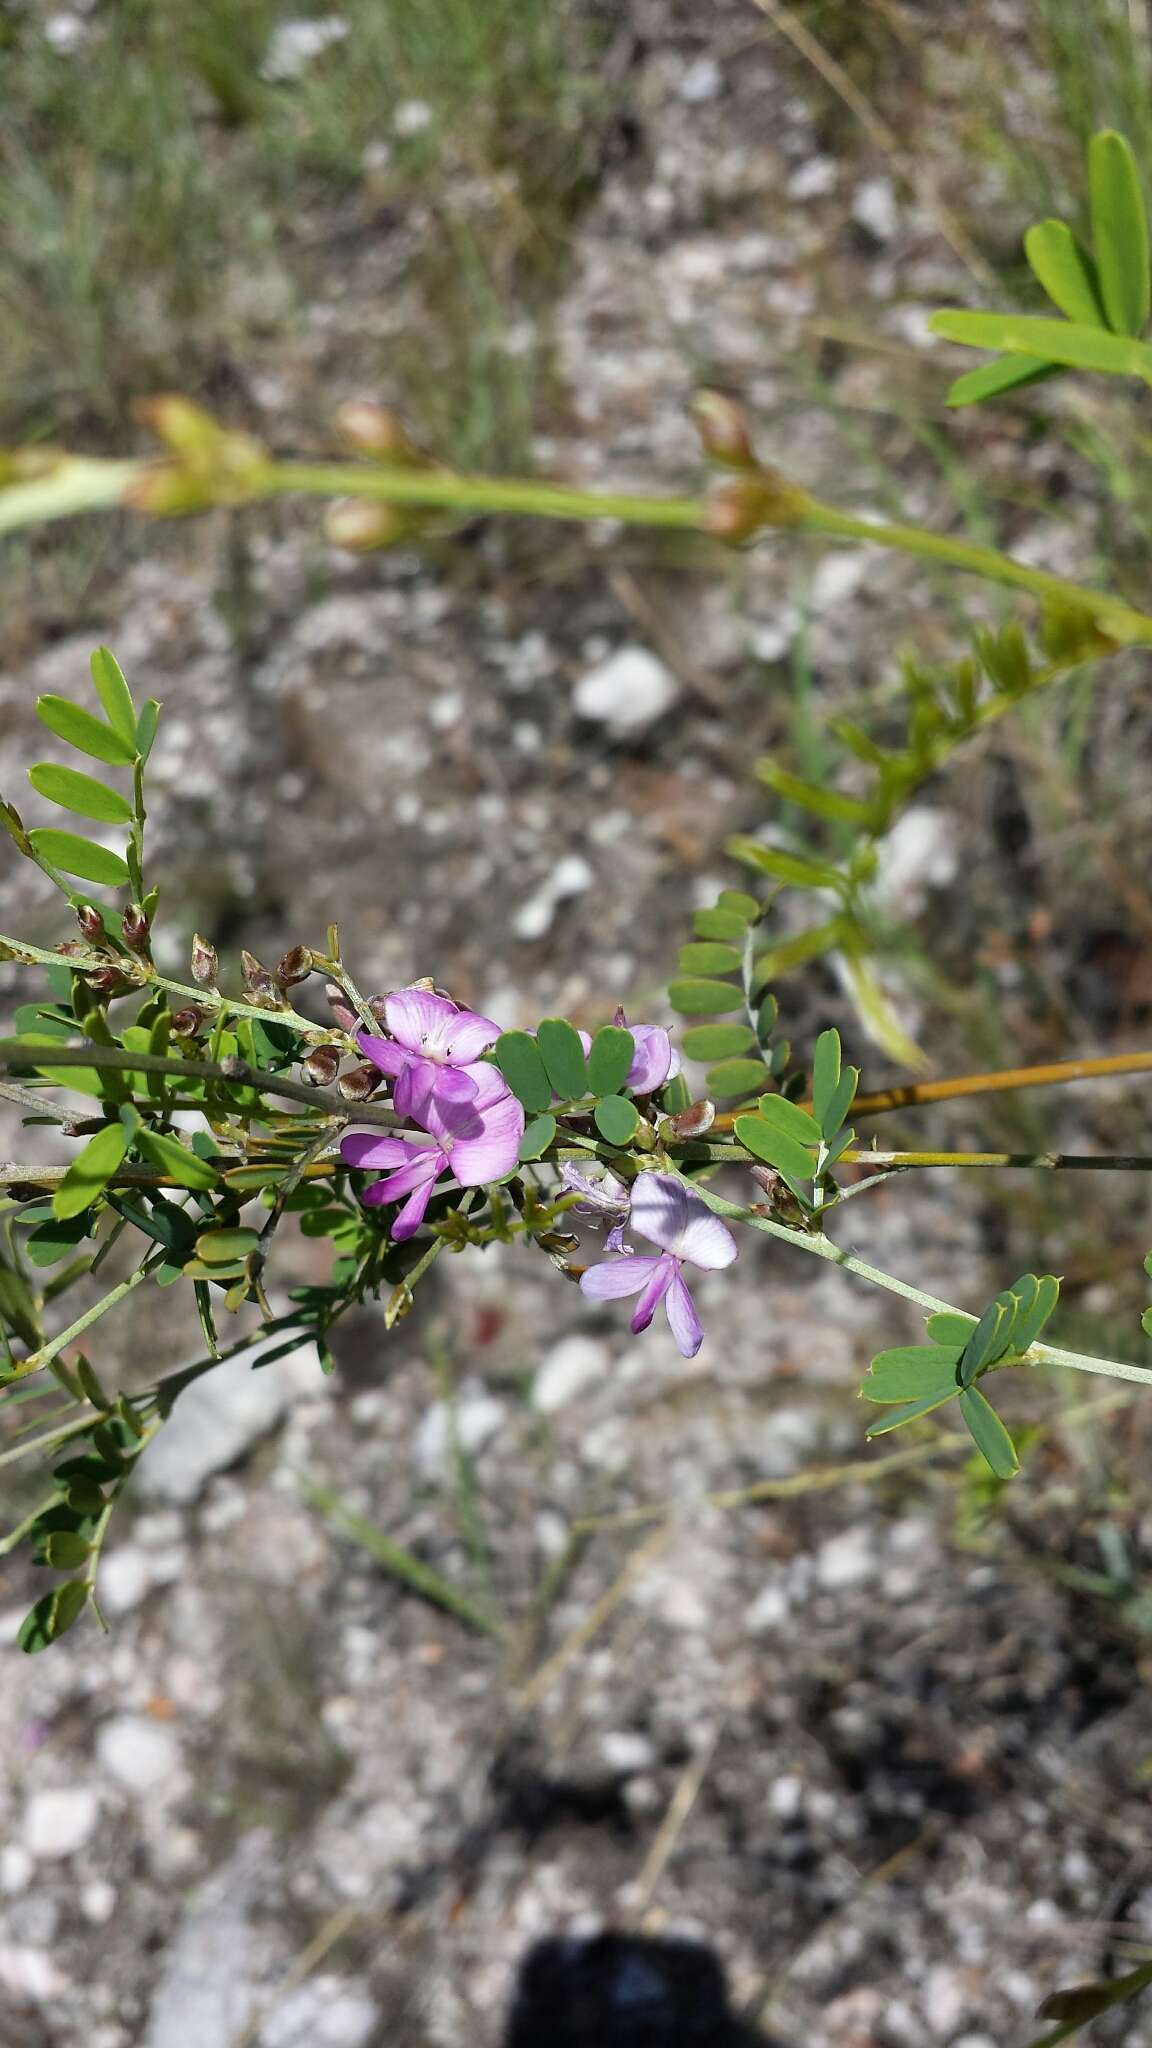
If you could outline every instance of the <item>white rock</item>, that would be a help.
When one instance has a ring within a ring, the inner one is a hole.
[[[562,1340],[551,1352],[537,1371],[532,1390],[533,1405],[544,1414],[556,1412],[606,1376],[611,1362],[608,1346],[594,1339],[574,1334]]]
[[[803,1804],[804,1788],[802,1779],[797,1774],[787,1774],[772,1782],[769,1793],[769,1807],[774,1816],[783,1821],[795,1820]]]
[[[536,892],[517,911],[512,919],[512,930],[515,937],[524,942],[539,938],[550,928],[558,905],[585,892],[595,880],[594,871],[582,855],[563,856]]]
[[[896,917],[912,917],[922,909],[930,889],[947,887],[954,881],[960,861],[955,822],[946,812],[932,805],[917,804],[905,811],[879,843],[877,868],[872,887],[880,906]]]
[[[605,1732],[601,1737],[600,1748],[606,1765],[611,1770],[622,1775],[631,1775],[651,1770],[657,1761],[657,1751],[650,1738],[638,1732],[621,1730]]]
[[[791,1605],[787,1592],[782,1585],[770,1584],[764,1588],[747,1610],[744,1619],[744,1627],[750,1633],[767,1633],[783,1625],[790,1613]]]
[[[394,112],[393,125],[397,134],[408,137],[424,132],[428,129],[432,121],[432,109],[427,102],[414,98],[399,103]]]
[[[864,181],[857,189],[852,204],[852,218],[882,243],[890,240],[896,232],[898,224],[898,210],[892,182],[887,176],[878,175]]]
[[[817,1552],[815,1561],[817,1581],[824,1590],[837,1591],[859,1584],[872,1575],[876,1568],[871,1531],[865,1524],[846,1530],[826,1541]]]
[[[632,644],[619,649],[580,676],[573,691],[573,708],[581,717],[605,725],[612,733],[626,737],[648,729],[670,710],[680,694],[680,684],[667,666],[646,648]]]
[[[292,80],[300,76],[310,63],[328,47],[348,34],[350,23],[336,16],[323,19],[300,18],[283,21],[275,28],[269,42],[262,69],[265,78],[276,81]]]
[[[0,1983],[20,2001],[40,2003],[57,1996],[66,1989],[66,1981],[44,1950],[18,1944],[0,1943]]]
[[[252,2020],[255,2004],[253,1943],[247,1917],[266,1892],[272,1876],[273,1861],[267,1837],[257,1833],[244,1840],[229,1861],[209,1879],[193,1899],[183,1921],[165,1950],[162,1974],[154,1996],[141,2048],[191,2048],[191,2043],[230,2043]]]
[[[147,1552],[131,1544],[123,1544],[102,1558],[100,1572],[100,1601],[103,1612],[112,1617],[122,1616],[141,1601],[149,1588],[151,1579]]]
[[[51,1859],[72,1855],[88,1841],[96,1826],[99,1815],[99,1797],[95,1790],[82,1786],[45,1789],[32,1795],[27,1804],[23,1833],[24,1843],[30,1855],[36,1859]]]
[[[83,1887],[80,1894],[80,1907],[86,1919],[93,1925],[102,1925],[107,1923],[115,1909],[117,1898],[115,1887],[105,1880],[95,1879]]]
[[[679,88],[679,97],[688,104],[700,104],[716,97],[721,88],[722,76],[719,65],[712,57],[702,56],[688,65],[681,77]]]
[[[807,160],[789,179],[786,188],[788,197],[801,201],[828,196],[835,189],[838,179],[838,165],[832,157],[815,156]]]
[[[188,1504],[195,1500],[209,1478],[233,1465],[278,1423],[293,1397],[322,1383],[316,1345],[304,1341],[298,1350],[268,1366],[253,1370],[254,1360],[277,1340],[270,1339],[224,1363],[187,1388],[176,1401],[170,1419],[140,1461],[137,1484],[144,1494],[175,1504]]]
[[[876,560],[871,548],[835,550],[827,554],[817,566],[810,584],[810,604],[813,616],[819,620],[825,612],[853,597]]]
[[[379,2011],[366,1988],[331,1973],[315,1977],[294,1992],[276,2002],[262,2028],[261,2039],[267,2048],[323,2048],[366,2048],[379,2026]]]
[[[963,1980],[953,1971],[943,1966],[936,1966],[929,1971],[923,1990],[923,2004],[928,2024],[936,2035],[943,2038],[952,2035],[968,2004],[968,1999]]]
[[[180,1789],[183,1779],[180,1746],[170,1727],[145,1716],[126,1714],[104,1723],[96,1736],[96,1756],[103,1770],[123,1787],[140,1795]]]
[[[30,1882],[33,1870],[32,1858],[26,1849],[18,1843],[6,1843],[0,1851],[0,1891],[10,1895],[24,1891]]]
[[[413,1446],[414,1461],[430,1477],[444,1478],[451,1469],[453,1456],[457,1451],[472,1455],[480,1451],[499,1432],[507,1413],[505,1404],[490,1394],[478,1380],[472,1379],[462,1383],[455,1402],[438,1401],[428,1409],[416,1431]]]

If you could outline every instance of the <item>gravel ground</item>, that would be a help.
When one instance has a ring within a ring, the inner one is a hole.
[[[1145,1639],[1124,1605],[1091,1597],[1076,1574],[1108,1505],[1106,1423],[1044,1438],[1008,1509],[947,1454],[871,1479],[724,1506],[703,1498],[866,1457],[855,1390],[871,1352],[917,1328],[891,1301],[781,1248],[755,1244],[700,1289],[709,1341],[693,1365],[655,1328],[641,1343],[520,1251],[443,1259],[396,1333],[367,1313],[344,1329],[332,1381],[306,1352],[253,1376],[242,1359],[185,1397],[106,1556],[107,1642],[82,1629],[42,1660],[5,1659],[7,1763],[0,1777],[0,2038],[10,2048],[498,2048],[533,1944],[612,1931],[634,1946],[546,1951],[526,1980],[510,2048],[560,2043],[575,1970],[599,2041],[672,1972],[673,2044],[775,2036],[806,2048],[989,2048],[1032,2038],[1035,2004],[1053,1985],[1120,1966],[1150,1918]],[[107,637],[130,677],[165,699],[151,807],[177,939],[198,927],[273,955],[339,917],[361,984],[384,988],[426,972],[508,1025],[550,1010],[595,1022],[621,998],[651,1016],[692,907],[730,880],[718,847],[765,814],[746,772],[751,755],[795,731],[786,657],[804,615],[817,720],[889,671],[898,638],[946,651],[957,625],[937,586],[870,548],[802,559],[781,545],[737,561],[618,538],[467,529],[428,554],[349,563],[288,512],[275,524],[207,520],[142,559],[114,548],[69,619],[29,620],[26,658],[0,679],[0,784],[15,793],[37,752],[34,694],[82,689],[90,645]],[[702,372],[746,394],[779,465],[851,505],[881,505],[883,473],[844,429],[845,410],[877,406],[887,359],[820,347],[821,389],[796,368],[818,319],[871,318],[919,381],[927,308],[973,290],[926,208],[812,110],[800,72],[735,0],[710,11],[635,1],[629,13],[629,135],[580,227],[557,321],[557,377],[569,396],[540,461],[589,482],[673,487],[695,474],[685,400]],[[888,879],[894,908],[957,955],[990,905],[1018,933],[1042,898],[1055,827],[1004,888],[1007,753],[951,777],[920,806]],[[1030,1216],[983,1192],[894,1184],[850,1210],[852,1248],[958,1301],[1001,1286]],[[351,269],[263,397],[358,395],[384,256]],[[319,1488],[460,1583],[500,1624],[488,1637],[414,1599],[309,1497]],[[193,1355],[197,1337],[169,1296],[134,1303],[102,1336],[101,1366],[151,1374]],[[1057,457],[1007,426],[999,459],[1028,482],[1006,537],[1045,566],[1074,567],[1076,530],[1040,524]],[[874,428],[914,515],[955,520],[946,479],[892,415]],[[1104,997],[1020,1008],[1027,1043],[1088,1047],[1116,1016],[1109,961]],[[787,996],[798,1037],[832,1021],[867,1056],[841,989],[818,969]],[[1035,941],[1048,986],[1110,921],[1097,903]],[[54,932],[37,876],[4,868],[3,928]],[[1102,1276],[1081,1204],[1047,1219],[1085,1284]],[[1124,1101],[1064,1107],[1060,1141],[1095,1143]],[[13,1640],[27,1585],[0,1567],[0,1636]],[[1135,1575],[1152,1532],[1116,1495]],[[1151,2039],[1139,2010],[1097,2030],[1102,2043]],[[573,1539],[574,1523],[656,1505],[659,1513]],[[940,1017],[911,978],[898,993],[911,1026]],[[286,1252],[279,1286],[312,1271],[304,1242]],[[951,99],[928,136],[947,162]],[[708,1973],[711,1953],[726,1972],[729,2022]],[[922,6],[925,34],[949,30],[948,10]],[[952,1127],[968,1143],[989,1126],[966,1113]],[[1144,1447],[1126,1418],[1127,1472]]]

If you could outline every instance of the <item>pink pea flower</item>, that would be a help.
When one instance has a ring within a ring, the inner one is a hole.
[[[681,1071],[680,1055],[672,1046],[668,1031],[662,1027],[643,1025],[625,1025],[634,1040],[636,1052],[625,1083],[634,1095],[652,1094]]]
[[[630,1252],[632,1248],[623,1241],[630,1211],[631,1198],[628,1186],[609,1170],[595,1178],[581,1172],[570,1160],[561,1166],[561,1184],[565,1193],[577,1193],[581,1198],[575,1209],[575,1214],[611,1221],[611,1227],[605,1239],[605,1249],[611,1252]]]
[[[473,1102],[476,1098],[481,1056],[500,1036],[500,1027],[491,1020],[463,1009],[446,998],[412,987],[388,994],[384,1006],[389,1038],[360,1031],[356,1039],[367,1057],[393,1081],[393,1099],[398,1115],[422,1117],[421,1104],[431,1096],[440,1104]]]
[[[396,1242],[412,1237],[422,1222],[436,1182],[449,1170],[461,1187],[478,1186],[500,1180],[516,1166],[525,1125],[525,1112],[494,1067],[485,1063],[475,1069],[470,1100],[445,1099],[429,1090],[418,1112],[433,1143],[423,1143],[414,1135],[382,1136],[375,1132],[349,1133],[341,1141],[341,1156],[353,1168],[392,1168],[363,1192],[364,1203],[375,1206],[403,1199],[403,1204],[391,1226],[391,1236]]]
[[[632,1333],[638,1334],[648,1327],[662,1298],[676,1345],[686,1359],[698,1354],[704,1334],[681,1269],[686,1261],[709,1271],[726,1267],[737,1258],[737,1245],[725,1225],[677,1176],[647,1172],[639,1175],[633,1186],[630,1222],[635,1231],[661,1248],[660,1255],[629,1255],[588,1268],[580,1279],[581,1290],[589,1299],[602,1301],[640,1295],[631,1323]]]

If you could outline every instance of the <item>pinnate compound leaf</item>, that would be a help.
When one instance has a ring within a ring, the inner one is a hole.
[[[793,1137],[754,1112],[735,1118],[735,1135],[755,1157],[783,1174],[790,1184],[811,1182],[815,1172],[815,1156]]]
[[[28,771],[29,781],[35,790],[63,808],[96,821],[123,825],[132,823],[134,813],[131,806],[122,794],[96,779],[85,774],[53,763],[38,763]]]
[[[1012,1439],[998,1414],[976,1386],[968,1386],[959,1394],[960,1411],[978,1449],[997,1478],[1006,1480],[1014,1477],[1019,1468],[1019,1460]]]
[[[1011,355],[1024,355],[1071,368],[1135,377],[1152,382],[1152,348],[1134,338],[1081,324],[1033,316],[945,310],[934,315],[929,325],[942,338],[973,347],[993,349]]]
[[[1149,231],[1138,168],[1131,146],[1123,135],[1107,129],[1093,136],[1088,149],[1088,185],[1094,250],[1104,312],[1109,323],[1118,335],[1140,335],[1148,322],[1150,302]]]
[[[137,716],[128,686],[119,665],[109,649],[103,645],[93,652],[90,661],[92,677],[108,722],[128,747],[135,752],[137,744]]]
[[[546,1018],[537,1027],[537,1042],[552,1089],[562,1101],[578,1099],[586,1094],[588,1087],[587,1061],[579,1035],[569,1022],[560,1018]]]
[[[111,850],[83,839],[77,835],[53,828],[34,828],[28,836],[38,852],[53,865],[69,875],[101,885],[117,887],[129,886],[130,881],[129,870],[123,858]]]
[[[533,1114],[545,1111],[552,1102],[553,1092],[540,1048],[536,1040],[526,1031],[517,1030],[503,1033],[497,1041],[493,1053],[495,1063],[512,1093],[528,1112]]]
[[[53,1196],[53,1211],[57,1221],[64,1221],[82,1214],[101,1193],[122,1165],[131,1141],[130,1134],[120,1122],[108,1124],[94,1135],[73,1160]]]
[[[800,1143],[807,1145],[817,1145],[821,1137],[820,1126],[808,1111],[779,1094],[767,1094],[760,1098],[758,1106],[760,1116],[773,1126]]]
[[[936,1344],[964,1347],[976,1326],[976,1319],[958,1312],[942,1311],[929,1316],[926,1321],[926,1331]]]
[[[57,695],[44,695],[37,699],[36,714],[47,729],[79,751],[113,765],[130,765],[135,758],[135,747],[122,738],[115,730],[93,714]]]
[[[863,1397],[877,1403],[900,1403],[931,1398],[946,1399],[959,1392],[957,1369],[962,1347],[931,1344],[896,1348],[880,1353],[872,1361],[861,1388]]]

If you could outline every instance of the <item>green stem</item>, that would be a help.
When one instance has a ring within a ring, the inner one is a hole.
[[[125,1280],[119,1283],[64,1330],[17,1364],[5,1378],[3,1384],[8,1385],[48,1366],[58,1353],[134,1290],[168,1256],[162,1252],[154,1258],[147,1261]]]
[[[23,964],[57,967],[65,966],[83,973],[100,971],[114,964],[130,977],[134,975],[140,988],[159,987],[202,1009],[248,1018],[265,1023],[291,1024],[304,1038],[330,1041],[333,1030],[297,1012],[287,1003],[276,1008],[251,1004],[193,984],[186,984],[156,972],[149,964],[119,956],[113,960],[106,954],[78,951],[67,953],[41,948],[23,940],[0,934],[0,959],[11,958]]]
[[[446,471],[349,464],[312,464],[284,462],[269,466],[255,478],[254,494],[264,497],[298,494],[357,498],[398,505],[466,511],[517,514],[557,520],[609,519],[626,524],[699,531],[705,510],[696,497],[663,498],[631,494],[593,492],[548,483],[459,475]]]
[[[1124,643],[1152,641],[1152,616],[1142,613],[1117,596],[1080,585],[1033,568],[991,548],[902,522],[876,522],[844,512],[818,499],[806,498],[797,525],[798,529],[846,540],[862,540],[931,561],[941,562],[993,582],[1024,590],[1035,596],[1091,612],[1109,633]]]
[[[18,1039],[0,1039],[0,1071],[22,1070],[32,1065],[65,1069],[70,1066],[173,1075],[216,1082],[226,1087],[243,1087],[307,1104],[344,1123],[350,1120],[395,1129],[400,1121],[394,1111],[379,1104],[353,1103],[283,1075],[252,1068],[240,1061],[229,1068],[208,1062],[127,1051],[118,1047],[45,1044],[32,1047]]]

